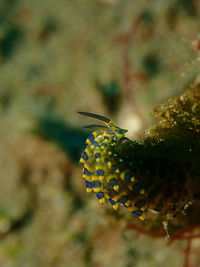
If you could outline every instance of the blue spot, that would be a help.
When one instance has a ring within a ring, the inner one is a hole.
[[[105,173],[104,170],[97,170],[97,175],[100,176],[104,176]]]
[[[106,143],[102,142],[101,145],[102,146],[106,146]]]
[[[132,175],[131,173],[125,173],[125,177],[126,181],[130,182]]]
[[[164,205],[160,205],[155,208],[153,209],[156,211],[160,212],[162,210],[163,206]]]
[[[108,136],[104,136],[104,139],[107,140],[110,138]]]
[[[137,208],[139,208],[143,207],[146,203],[146,201],[145,200],[141,200],[137,202],[134,204]]]
[[[131,213],[134,215],[140,217],[143,213],[144,212],[140,210],[136,210]]]
[[[112,186],[118,185],[118,180],[117,179],[113,179],[108,183]]]
[[[96,188],[97,188],[101,187],[101,183],[98,181],[93,181],[93,187]]]
[[[118,168],[117,167],[116,165],[112,165],[111,170],[114,171]]]
[[[100,199],[104,198],[104,193],[102,192],[100,192],[96,194],[96,196],[99,200]]]
[[[127,202],[128,198],[127,196],[125,196],[121,197],[118,201],[119,203],[124,204]]]
[[[94,137],[91,133],[88,137],[88,138],[92,143],[94,141]]]
[[[87,168],[84,168],[83,170],[83,174],[88,175],[86,176],[90,176],[91,175],[91,171],[90,173]]]
[[[85,181],[86,187],[87,188],[92,188],[93,186],[91,182],[87,181]]]
[[[113,157],[118,161],[120,159],[119,155],[117,155],[115,156]]]
[[[123,132],[123,131],[119,129],[120,130],[116,130],[116,131],[118,134],[122,134]]]
[[[97,141],[93,141],[92,144],[93,145],[96,147],[99,146],[98,142]]]
[[[111,204],[112,205],[116,204],[117,202],[110,198],[109,201]]]
[[[88,156],[86,152],[84,151],[81,156],[81,158],[85,159],[83,160],[88,160]]]
[[[97,153],[94,155],[95,159],[100,158],[101,158],[101,154],[99,153]]]

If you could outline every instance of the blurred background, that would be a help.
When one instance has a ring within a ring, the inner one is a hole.
[[[82,267],[136,267],[161,266],[182,267],[184,259],[183,253],[185,242],[178,241],[170,246],[166,246],[166,240],[152,238],[127,229],[125,217],[112,211],[109,207],[99,205],[94,196],[85,193],[84,184],[81,177],[81,167],[78,163],[88,131],[84,131],[82,127],[92,120],[79,116],[76,111],[86,111],[101,114],[113,119],[122,127],[129,130],[127,136],[132,139],[141,137],[152,122],[152,113],[153,107],[183,92],[196,78],[199,72],[200,4],[199,0],[170,0],[166,1],[132,0],[48,0],[44,1],[34,0],[0,0],[0,7],[0,185],[0,266],[13,267],[57,266]],[[193,263],[199,266],[200,260],[197,256],[199,247],[199,242],[193,244]]]

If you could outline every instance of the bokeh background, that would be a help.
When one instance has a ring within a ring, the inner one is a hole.
[[[48,0],[44,1],[34,0],[0,0],[0,193],[0,266],[13,267],[66,267],[136,267],[161,266],[182,267],[184,259],[183,254],[185,247],[184,241],[178,241],[166,247],[166,240],[152,238],[127,229],[126,215],[120,211],[118,215],[108,207],[99,205],[94,196],[86,194],[81,175],[81,167],[78,162],[88,132],[83,130],[83,126],[92,120],[79,116],[76,111],[87,111],[104,115],[115,120],[121,127],[129,130],[128,138],[138,138],[144,134],[145,130],[152,122],[152,108],[168,99],[181,93],[195,80],[199,72],[200,4],[199,0],[138,0]],[[199,241],[193,242],[193,263],[199,266]]]

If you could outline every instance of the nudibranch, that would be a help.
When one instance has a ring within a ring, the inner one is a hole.
[[[140,182],[136,179],[129,166],[132,163],[127,160],[126,156],[121,153],[118,153],[117,147],[123,142],[125,142],[130,139],[125,137],[126,130],[119,127],[111,120],[103,116],[86,112],[77,112],[83,115],[99,120],[106,125],[89,125],[84,127],[95,130],[88,136],[86,143],[86,147],[81,156],[80,163],[83,163],[83,179],[84,179],[87,192],[95,192],[98,201],[102,204],[108,201],[114,210],[117,210],[119,206],[123,206],[134,215],[144,221],[147,208],[145,197],[145,191],[141,186]]]

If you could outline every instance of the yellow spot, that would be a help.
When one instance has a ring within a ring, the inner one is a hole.
[[[81,163],[85,163],[85,160],[82,158],[80,158],[79,162]]]
[[[91,152],[89,148],[88,149],[88,145],[85,150],[85,151],[88,156],[89,159],[91,156]]]
[[[103,137],[107,136],[105,137],[110,137],[110,134],[109,134],[105,132],[104,131],[103,136]]]
[[[95,137],[93,138],[96,139],[96,138],[99,134],[99,133],[95,131],[91,134]],[[86,140],[86,144],[90,145],[92,143],[90,139],[89,141],[88,137]]]
[[[140,192],[140,194],[144,195],[145,194],[145,190],[143,189],[141,189]]]
[[[113,199],[116,203],[118,200],[119,198],[120,200],[121,194],[119,194],[115,196],[114,195]]]
[[[95,131],[91,134],[94,136],[94,140],[95,139],[101,134],[97,131]]]
[[[116,204],[112,205],[112,207],[114,210],[118,210],[119,205],[118,204],[117,202]]]
[[[85,168],[90,172],[92,173],[93,172],[93,168],[89,165],[85,163],[84,165],[84,169]]]
[[[122,192],[112,198],[113,200],[117,202],[123,195],[126,195],[126,193],[127,192],[123,191]]]
[[[102,190],[102,188],[101,187],[100,187],[93,188],[93,191],[96,192],[101,192]]]
[[[123,204],[128,207],[129,206],[131,205],[131,201],[129,200],[128,200]]]
[[[108,199],[110,199],[110,196],[106,193],[105,193],[105,197]],[[103,191],[105,192],[105,190]]]
[[[140,220],[144,221],[146,217],[147,216],[143,213],[139,218]]]
[[[108,163],[107,161],[107,165],[110,169],[112,167],[112,163],[109,161]]]
[[[86,188],[86,192],[90,193],[91,191],[92,193],[92,188]]]
[[[119,191],[119,185],[116,185],[112,188],[116,191]]]
[[[106,181],[109,182],[113,177],[110,175],[106,175]]]
[[[116,169],[115,173],[120,173],[120,170],[118,169]]]
[[[92,177],[90,176],[86,176],[88,175],[83,174],[83,179],[85,179],[90,182],[92,181]]]
[[[132,206],[129,206],[128,209],[128,211],[132,212],[136,210],[136,208]]]
[[[106,176],[106,180],[108,183],[113,179],[117,179],[118,178],[117,175],[113,174],[108,175]]]
[[[98,200],[100,204],[104,204],[105,202],[105,198],[102,198]]]
[[[135,177],[132,177],[131,180],[131,182],[134,182],[135,181]]]
[[[120,177],[123,181],[125,178],[125,173],[123,171],[120,175]]]
[[[93,181],[97,181],[98,179],[99,178],[95,175],[93,175],[91,176],[92,180]]]

